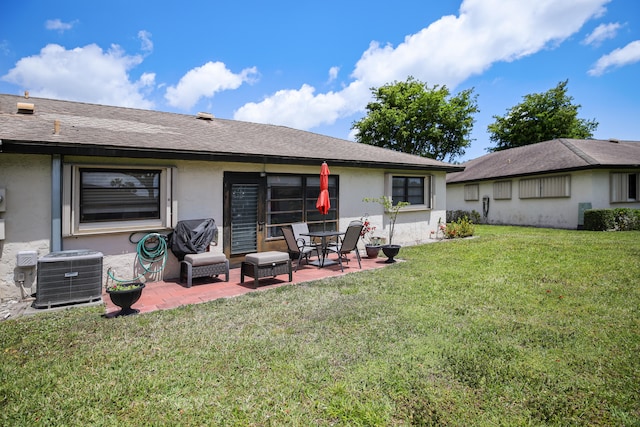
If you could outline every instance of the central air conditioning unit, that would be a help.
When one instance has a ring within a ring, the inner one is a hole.
[[[89,250],[69,250],[65,251],[53,252],[38,259],[37,272],[37,283],[36,298],[34,304],[35,308],[49,308],[59,305],[102,301],[102,275],[103,253]]]

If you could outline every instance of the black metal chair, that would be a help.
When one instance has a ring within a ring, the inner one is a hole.
[[[294,271],[298,271],[297,270],[303,258],[307,260],[307,264],[309,261],[309,257],[314,250],[319,259],[319,252],[318,247],[312,244],[308,244],[302,239],[296,239],[292,228],[288,227],[282,227],[283,235],[287,244],[288,252],[292,255],[297,256],[298,260]]]
[[[349,225],[343,237],[337,243],[327,246],[327,251],[338,254],[338,261],[342,271],[344,271],[342,262],[343,256],[349,263],[348,253],[355,251],[360,270],[361,268],[361,259],[357,245],[360,238],[362,230],[364,226],[361,221],[352,221]]]

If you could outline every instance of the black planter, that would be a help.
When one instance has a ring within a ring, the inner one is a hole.
[[[400,245],[384,245],[383,247],[382,245],[382,250],[385,255],[388,259],[384,262],[387,263],[392,263],[396,262],[394,259],[395,256],[397,256],[401,247]]]
[[[380,249],[380,245],[366,245],[365,247],[368,259],[374,259],[378,257]]]
[[[125,290],[117,290],[113,291],[107,290],[111,300],[115,304],[122,309],[114,316],[125,316],[139,313],[139,310],[130,307],[138,301],[145,286],[145,283],[137,283],[138,286],[134,288]]]

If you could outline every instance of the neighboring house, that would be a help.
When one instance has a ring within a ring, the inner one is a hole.
[[[493,224],[503,224],[575,229],[583,226],[584,210],[621,207],[640,208],[640,141],[556,139],[525,146],[491,153],[463,164],[464,171],[447,174],[447,210],[477,211],[481,214],[482,222]]]
[[[368,213],[373,225],[386,232],[388,224],[380,205],[362,202],[363,197],[393,196],[395,200],[408,200],[413,204],[400,212],[393,241],[408,246],[426,241],[446,211],[446,173],[462,169],[457,166],[429,159],[285,127],[217,119],[203,112],[195,116],[46,99],[0,95],[0,193],[5,195],[0,205],[0,299],[20,295],[20,284],[33,293],[37,287],[35,270],[16,267],[17,254],[22,251],[37,251],[37,257],[63,250],[86,249],[103,252],[105,269],[113,267],[118,278],[134,277],[136,248],[135,242],[151,231],[169,233],[180,219],[214,218],[219,229],[219,247],[236,267],[247,252],[286,249],[279,227],[298,221],[307,221],[311,228],[346,229],[349,222]],[[325,218],[315,209],[321,163],[326,160],[329,164],[331,210]],[[178,277],[179,264],[171,253],[163,273],[166,279]]]

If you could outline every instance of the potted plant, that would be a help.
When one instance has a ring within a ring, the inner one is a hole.
[[[111,282],[107,282],[106,290],[112,302],[122,309],[114,316],[124,316],[134,314],[136,314],[140,311],[131,307],[138,301],[145,286],[143,282],[136,281],[124,282],[115,280]]]
[[[365,248],[368,258],[373,259],[377,258],[381,247],[380,244],[380,238],[373,235],[377,227],[371,225],[371,222],[370,222],[367,214],[360,218],[363,225],[363,228],[361,232],[361,236],[365,244]]]
[[[387,257],[387,263],[391,263],[396,262],[394,258],[399,252],[401,245],[393,245],[393,237],[395,225],[399,211],[404,207],[410,205],[410,203],[402,201],[394,205],[391,197],[387,196],[383,196],[375,198],[364,198],[363,201],[368,202],[376,202],[382,205],[384,210],[384,214],[389,217],[389,243],[381,247],[383,252]]]

